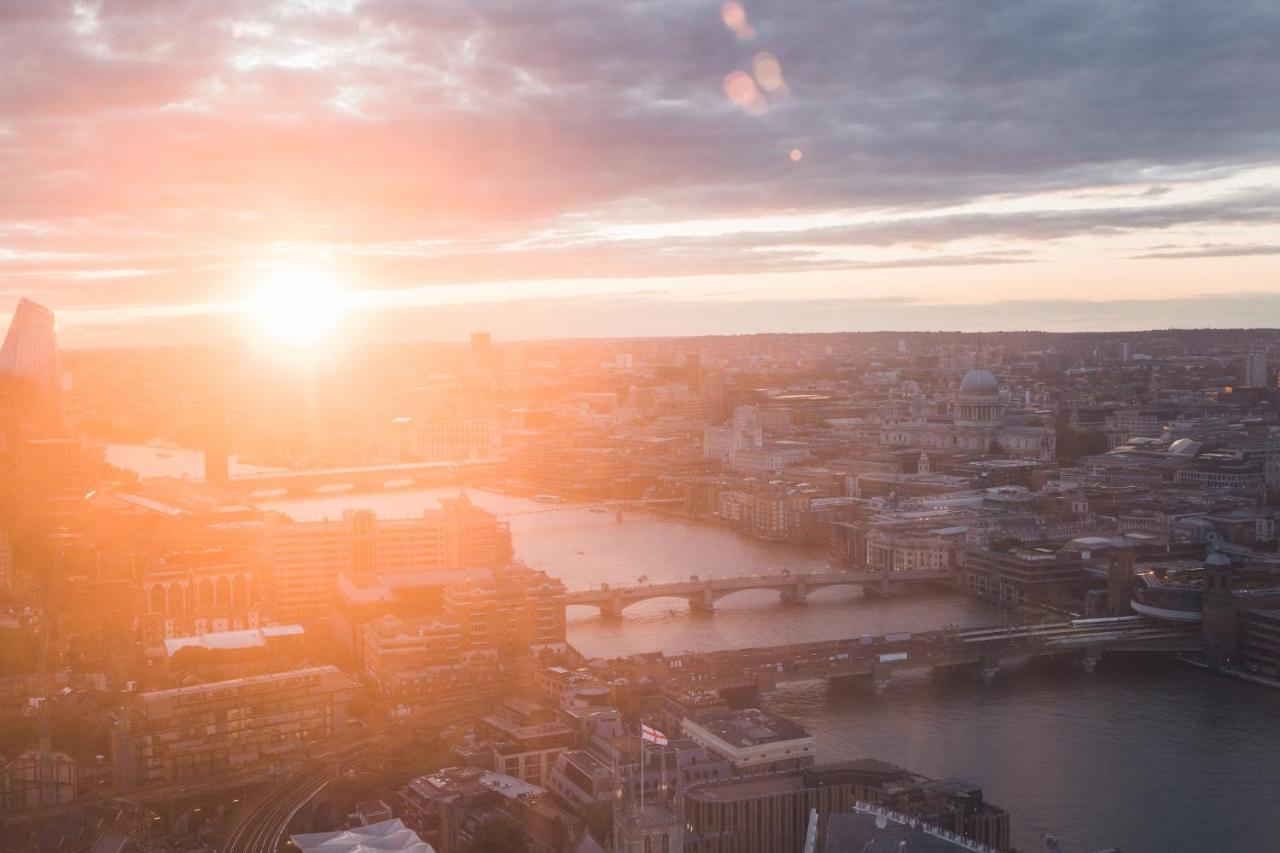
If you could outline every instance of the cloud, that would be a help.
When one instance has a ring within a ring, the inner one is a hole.
[[[1198,246],[1182,248],[1172,248],[1131,256],[1135,259],[1178,259],[1240,257],[1280,255],[1280,245],[1241,245],[1203,244]]]
[[[717,3],[566,0],[316,0],[104,0],[94,3],[14,1],[0,7],[0,249],[0,291],[42,293],[62,305],[182,303],[229,299],[263,261],[323,247],[340,256],[362,287],[399,288],[460,281],[756,273],[1040,260],[1037,243],[1193,228],[1275,226],[1280,204],[1267,186],[1196,195],[1195,188],[1280,161],[1280,7],[1266,0],[1227,3],[1088,0],[873,0],[801,5],[779,0],[744,3],[753,36],[741,39],[723,25]],[[598,225],[827,214],[858,221],[778,230],[629,240],[592,232]],[[725,75],[750,70],[761,50],[777,58],[785,85],[768,91],[758,115],[742,110],[723,96]],[[1101,199],[1098,205],[1008,211],[1000,203],[1049,194]],[[1205,236],[1172,235],[1194,248]]]

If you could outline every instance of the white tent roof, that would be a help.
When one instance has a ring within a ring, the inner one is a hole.
[[[335,832],[292,835],[290,840],[298,850],[309,853],[435,853],[434,848],[420,839],[414,831],[408,828],[398,819],[391,819],[361,827]]]

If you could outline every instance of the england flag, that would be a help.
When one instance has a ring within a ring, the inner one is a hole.
[[[664,733],[650,726],[642,724],[642,739],[648,742],[658,745],[668,745],[668,738]]]

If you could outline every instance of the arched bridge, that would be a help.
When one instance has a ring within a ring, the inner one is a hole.
[[[469,459],[457,461],[399,463],[329,468],[255,472],[231,476],[223,487],[248,495],[279,490],[292,493],[304,493],[320,491],[328,487],[381,488],[448,484],[465,481],[468,477],[494,473],[503,461],[499,459]]]
[[[949,582],[955,575],[950,572],[925,571],[788,573],[699,579],[695,577],[686,581],[619,587],[604,585],[597,589],[569,592],[565,604],[597,607],[604,617],[617,618],[625,608],[642,601],[661,598],[684,598],[692,610],[710,612],[719,599],[738,591],[758,589],[779,591],[782,601],[799,604],[805,602],[809,593],[819,589],[837,586],[859,586],[886,594],[896,585]]]

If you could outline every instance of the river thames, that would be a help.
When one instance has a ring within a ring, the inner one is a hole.
[[[764,696],[765,708],[796,720],[815,734],[819,761],[873,756],[933,777],[958,776],[980,784],[989,800],[1011,811],[1014,841],[1023,852],[1040,849],[1043,831],[1055,833],[1070,853],[1116,846],[1129,853],[1280,850],[1280,693],[1213,675],[1173,662],[1104,660],[1092,675],[1067,667],[1006,669],[988,686],[973,677],[898,677],[884,691],[832,691],[820,683],[790,686]],[[757,542],[728,530],[641,511],[628,512],[620,523],[611,512],[567,509],[491,492],[469,490],[470,500],[510,522],[518,559],[561,578],[570,589],[686,578],[825,569],[826,550]],[[603,621],[590,609],[570,608],[569,641],[587,655],[616,656],[633,652],[725,649],[999,622],[1001,613],[991,605],[945,590],[921,590],[887,600],[864,598],[858,590],[837,588],[814,593],[805,607],[782,606],[776,593],[746,590],[719,601],[715,615],[690,613],[683,599],[646,601],[626,610],[622,621]],[[386,517],[416,515],[457,490],[437,489],[356,494],[344,492],[303,499],[257,502],[302,520],[338,517],[345,508],[369,508]],[[146,474],[199,477],[199,453],[112,445],[107,460]]]

